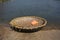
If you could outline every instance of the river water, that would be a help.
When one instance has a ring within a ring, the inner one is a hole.
[[[45,18],[48,22],[49,23],[60,25],[60,0],[6,0],[8,1],[1,2],[0,5],[0,22],[8,22],[13,18],[21,16],[39,16]]]

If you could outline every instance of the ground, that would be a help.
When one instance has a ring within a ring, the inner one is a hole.
[[[60,30],[58,29],[51,29],[47,28],[49,29],[45,28],[37,32],[31,33],[25,33],[17,32],[11,29],[8,24],[0,24],[0,40],[60,40]]]

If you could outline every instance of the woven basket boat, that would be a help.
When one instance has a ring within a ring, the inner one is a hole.
[[[19,17],[15,18],[12,20],[11,20],[9,24],[11,25],[11,28],[17,31],[22,32],[33,32],[37,31],[46,26],[47,22],[44,18],[39,17],[35,16],[22,16],[24,17]]]

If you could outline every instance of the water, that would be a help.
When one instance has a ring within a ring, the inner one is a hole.
[[[39,16],[44,18],[49,22],[51,23],[60,25],[60,0],[7,0],[7,1],[0,3],[0,22],[8,22],[13,18],[21,16],[33,16],[31,15],[35,16]]]

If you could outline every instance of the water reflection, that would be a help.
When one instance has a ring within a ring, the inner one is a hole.
[[[4,3],[8,1],[9,0],[0,0],[0,22],[4,22],[4,17],[3,19],[4,13]]]
[[[0,3],[7,2],[9,0],[0,0]]]
[[[54,0],[56,1],[60,1],[60,0]]]

